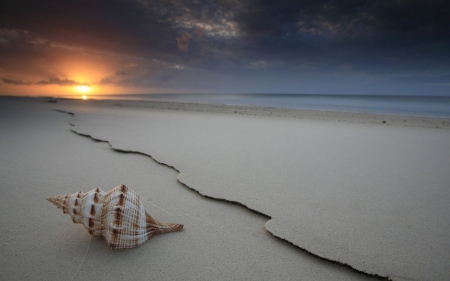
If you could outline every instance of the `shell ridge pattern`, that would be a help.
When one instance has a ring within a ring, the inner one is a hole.
[[[105,237],[108,237],[107,240],[114,247],[124,247],[126,248],[133,244],[140,245],[148,240],[148,234],[146,231],[146,223],[141,214],[145,211],[137,195],[131,190],[123,186],[119,186],[111,191],[106,197],[110,197],[105,201],[109,201],[110,206],[110,210],[104,218],[107,226],[105,229]]]
[[[107,192],[105,192],[98,188],[92,190],[86,193],[80,191],[76,193],[57,196],[46,198],[51,202],[66,213],[70,215],[74,223],[81,223],[88,229],[89,233],[95,236],[103,236],[112,249],[124,249],[136,247],[144,243],[154,235],[164,233],[181,230],[184,226],[180,224],[163,223],[154,219],[146,212],[143,204],[136,193],[124,185],[120,185]]]

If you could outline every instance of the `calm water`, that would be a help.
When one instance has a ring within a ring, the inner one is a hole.
[[[270,107],[285,108],[308,109],[334,111],[381,113],[401,115],[444,117],[450,117],[450,97],[401,96],[388,96],[324,95],[290,94],[136,94],[130,95],[108,96],[108,98],[121,99],[161,101],[191,103],[236,105]],[[103,100],[106,96],[102,96]]]

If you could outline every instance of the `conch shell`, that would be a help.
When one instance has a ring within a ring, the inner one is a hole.
[[[116,250],[125,249],[136,247],[144,243],[154,235],[182,230],[183,224],[163,223],[154,219],[146,212],[142,203],[136,193],[124,185],[120,185],[111,190],[107,193],[97,188],[86,193],[80,191],[76,193],[57,196],[47,198],[46,199],[71,216],[74,223],[81,223],[86,227],[91,235],[96,236],[103,236],[111,248]]]

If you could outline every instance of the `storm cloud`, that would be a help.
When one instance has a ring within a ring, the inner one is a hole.
[[[69,79],[50,78],[46,80],[42,80],[37,82],[32,82],[19,80],[15,80],[4,78],[3,77],[2,82],[6,84],[19,85],[49,85],[70,86],[79,86],[84,85],[88,86],[90,84],[84,83],[77,82]]]
[[[26,72],[26,61],[33,61],[38,58],[49,61],[58,54],[69,56],[91,57],[103,64],[107,60],[115,62],[108,68],[116,68],[91,83],[148,86],[150,82],[173,84],[180,90],[194,90],[208,84],[206,91],[259,92],[269,88],[284,92],[346,93],[356,87],[345,87],[347,83],[361,84],[354,92],[359,93],[377,81],[385,86],[378,85],[376,90],[387,92],[402,91],[406,93],[414,88],[411,81],[433,81],[438,79],[443,86],[431,89],[437,94],[448,93],[447,80],[450,74],[450,25],[446,13],[450,8],[449,1],[362,1],[358,0],[328,1],[271,1],[267,0],[239,1],[235,0],[155,1],[148,0],[48,1],[24,1],[4,1],[0,6],[1,29],[0,34],[0,71],[4,81],[13,81],[9,74],[19,77],[22,70]],[[63,83],[65,73],[57,75],[36,62],[27,74],[40,76],[40,82]],[[217,82],[216,86],[193,72],[210,72],[209,78]],[[139,65],[132,71],[128,71],[127,65]],[[318,81],[329,81],[321,86],[312,84]],[[120,77],[119,73],[127,73],[126,78]],[[178,77],[191,77],[194,81]],[[165,80],[157,77],[172,77]],[[52,80],[55,76],[62,81]]]

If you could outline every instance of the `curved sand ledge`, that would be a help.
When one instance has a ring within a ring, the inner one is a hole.
[[[390,273],[392,274],[387,274],[394,280],[401,280],[410,278],[413,279],[415,278],[408,277],[404,275],[394,274]],[[426,275],[421,275],[421,277],[418,277],[416,276],[417,279],[421,279],[426,280],[428,279],[432,281],[433,277],[427,277],[426,278],[427,274],[426,272],[421,272],[425,274]],[[192,184],[192,181],[190,184],[189,180],[192,180],[192,178],[188,178],[187,182],[183,179],[182,181],[188,186],[188,185],[193,186],[197,186],[196,184]],[[385,123],[372,122],[368,124],[381,124],[376,126],[379,126],[388,127],[390,126],[385,126]],[[412,126],[423,127],[427,127],[427,126],[423,126],[419,124],[420,125],[409,125]],[[366,267],[365,270],[361,270],[364,271],[371,271],[369,266],[369,268]],[[283,237],[287,237],[283,234],[281,235],[274,235],[276,236]],[[327,256],[327,260],[333,260],[328,258],[327,254],[321,255],[323,256]],[[205,191],[202,192],[202,190],[198,190],[199,193],[205,193]],[[220,196],[211,196],[214,198],[220,198]],[[435,258],[439,259],[439,255],[443,256],[440,254],[435,257]],[[248,209],[259,209],[257,208],[252,207]],[[186,174],[180,174],[179,177],[184,175]],[[390,125],[388,121],[386,124],[386,125]],[[394,118],[398,118],[398,116],[394,116]],[[444,249],[448,246],[444,246],[443,249],[446,250]],[[313,248],[312,252],[316,252]],[[317,251],[318,252],[322,252],[323,254],[323,248],[322,251]],[[233,200],[225,200],[228,201],[235,201]],[[375,272],[381,272],[376,270],[375,270]],[[364,122],[357,122],[360,123],[366,123]],[[431,256],[429,254],[429,256],[431,259],[432,255]],[[428,126],[430,127],[436,127],[434,126]],[[147,153],[143,153],[147,155],[149,154]],[[266,229],[268,229],[270,230],[267,226]],[[244,205],[244,204],[239,203],[239,204]],[[402,127],[406,127],[407,126],[402,126]],[[403,123],[399,123],[401,124],[403,125]],[[285,240],[289,240],[291,239],[287,239]],[[341,259],[337,259],[335,260],[339,260]],[[442,120],[437,120],[439,121],[443,120],[441,119]],[[445,197],[444,195],[443,200]],[[405,118],[403,117],[402,117],[400,118]],[[347,120],[346,120],[347,122],[349,121]],[[171,163],[171,161],[168,162]],[[267,222],[268,223],[272,221]],[[310,248],[308,247],[307,247],[308,249]],[[402,276],[404,277],[399,277]]]
[[[376,278],[380,280],[393,280],[388,277],[382,276],[375,273],[368,273],[357,269],[347,264],[337,261],[328,259],[315,254],[305,249],[304,249],[288,240],[283,238],[276,235],[264,226],[265,228],[270,234],[276,238],[289,244],[319,259],[339,265],[348,268],[357,272],[361,274]],[[90,135],[81,133],[73,129],[70,130],[70,131],[80,136],[86,137],[98,142],[103,142],[108,144],[111,148],[113,150],[120,153],[126,153],[142,155],[150,158],[157,163],[173,169],[180,174],[182,173],[175,167],[163,162],[159,161],[152,156],[148,154],[141,152],[137,151],[125,150],[114,147],[109,141],[96,138]],[[222,198],[213,197],[203,193],[190,186],[183,182],[177,177],[177,180],[184,186],[206,198],[229,203],[243,207],[252,212],[258,215],[263,216],[269,219],[266,223],[270,222],[272,218],[270,216],[249,207],[237,201],[232,201]],[[59,112],[64,113],[71,115],[74,119],[75,114],[67,111],[54,109]],[[70,122],[71,126],[75,127],[74,123]]]
[[[371,280],[375,279],[339,265],[320,260],[270,235],[263,227],[267,219],[239,206],[205,198],[177,181],[178,173],[173,169],[157,163],[143,155],[114,152],[107,143],[97,142],[89,138],[76,136],[70,129],[71,116],[55,112],[48,103],[28,101],[0,103],[2,163],[0,171],[0,185],[4,196],[0,199],[3,212],[0,220],[6,227],[1,230],[3,241],[0,246],[3,255],[0,259],[5,268],[0,272],[1,280],[21,280],[33,278],[43,280],[107,280],[144,278],[154,280],[280,280]],[[111,251],[102,237],[91,237],[82,225],[72,223],[69,217],[50,204],[45,198],[53,195],[99,187],[105,190],[125,182],[138,193],[149,213],[164,221],[182,222],[187,226],[183,231],[155,237],[140,247],[127,251]],[[87,133],[80,119],[85,111],[81,108],[66,111],[77,112],[77,117],[72,122]],[[134,146],[130,146],[113,141],[114,146],[133,150]],[[101,139],[111,139],[99,133],[92,134]],[[153,155],[146,150],[135,149]]]

